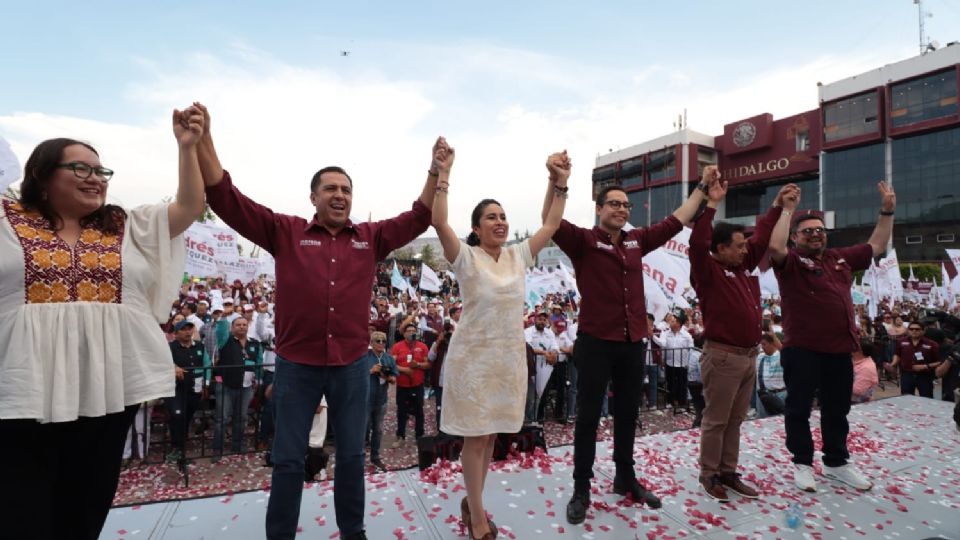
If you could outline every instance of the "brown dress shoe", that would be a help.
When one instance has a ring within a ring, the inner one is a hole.
[[[729,488],[744,497],[754,499],[759,498],[759,493],[752,487],[744,483],[740,479],[740,475],[736,473],[721,475],[720,478],[720,482],[725,486]]]
[[[700,479],[700,481],[702,488],[707,495],[719,502],[726,503],[730,500],[726,490],[720,480],[718,476],[714,475],[715,476]]]
[[[471,538],[474,538],[472,528],[471,516],[467,497],[464,497],[461,502],[461,519]],[[491,540],[495,540],[498,535],[498,530],[496,525],[492,520],[488,518],[488,524],[490,531],[479,540]]]

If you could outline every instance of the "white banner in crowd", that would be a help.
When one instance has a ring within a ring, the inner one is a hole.
[[[265,275],[276,279],[275,261],[274,257],[269,253],[261,249],[258,260],[259,264],[258,274]]]
[[[219,261],[229,261],[236,260],[239,256],[239,252],[237,246],[239,235],[231,229],[210,224],[204,223],[194,223],[189,228],[206,233],[212,239],[213,243],[214,256]]]
[[[259,258],[240,257],[237,247],[239,236],[236,232],[228,228],[204,223],[193,223],[184,234],[186,253],[185,271],[188,275],[205,278],[223,277],[232,282],[238,279],[245,283],[255,280],[258,275],[265,274],[275,277],[275,262],[272,256],[262,250]]]
[[[238,280],[245,284],[255,280],[259,274],[260,261],[256,258],[238,257],[234,260],[230,261],[218,261],[218,270],[220,274],[224,276],[229,283]]]
[[[21,175],[21,170],[19,162],[16,156],[13,152],[8,142],[0,136],[0,193],[4,192],[8,187],[18,180]]]
[[[184,239],[186,250],[185,271],[189,276],[204,277],[219,277],[218,268],[214,247],[215,239],[204,229],[192,226],[184,232]]]
[[[901,300],[903,295],[902,277],[901,276],[896,250],[893,249],[888,252],[887,256],[881,259],[877,265],[879,282],[879,292],[881,297],[889,298],[893,300]]]

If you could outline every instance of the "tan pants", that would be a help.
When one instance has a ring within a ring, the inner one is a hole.
[[[756,357],[758,352],[756,348],[737,348],[709,342],[705,344],[700,361],[705,405],[701,430],[701,478],[709,478],[715,475],[724,475],[736,472],[739,458],[740,427],[747,413],[756,382]]]

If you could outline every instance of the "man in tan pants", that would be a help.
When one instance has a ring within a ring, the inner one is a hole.
[[[757,221],[754,235],[747,241],[743,226],[720,222],[715,227],[712,222],[718,205],[726,195],[727,188],[715,166],[707,166],[699,188],[707,192],[708,202],[703,214],[696,222],[690,240],[690,255],[692,284],[697,292],[704,318],[704,336],[706,340],[700,362],[705,404],[701,430],[700,482],[707,495],[721,502],[728,502],[727,488],[752,499],[759,496],[756,490],[742,482],[737,472],[741,423],[745,419],[756,380],[756,358],[762,330],[759,279],[751,274],[767,250],[772,230],[779,219],[788,220],[799,201],[799,188],[791,183],[783,187],[769,211]]]

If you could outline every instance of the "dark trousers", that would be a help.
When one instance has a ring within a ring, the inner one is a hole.
[[[166,398],[165,402],[168,413],[168,423],[170,431],[172,449],[184,450],[190,424],[200,402],[200,394],[193,392],[192,387],[184,387],[178,383],[176,390],[176,395],[172,398]]]
[[[933,398],[934,377],[928,373],[920,373],[909,371],[901,371],[900,375],[901,395],[914,395],[915,390],[920,397]]]
[[[99,537],[117,489],[125,438],[139,405],[133,405],[120,412],[92,418],[84,417],[71,422],[41,424],[33,420],[0,420],[0,475],[3,487],[0,491],[0,540],[95,540]]]
[[[334,483],[334,502],[336,518],[341,538],[363,531],[365,499],[364,464],[364,434],[369,382],[369,371],[362,360],[338,367],[302,365],[287,361],[278,356],[273,393],[276,421],[272,455],[274,465],[266,519],[266,537],[270,540],[293,540],[296,534],[304,482],[305,458],[314,415],[322,397],[326,397],[328,405],[328,418],[336,437],[336,459]]]
[[[540,423],[544,421],[546,405],[548,400],[548,395],[551,391],[555,391],[554,414],[554,419],[566,419],[566,409],[565,405],[566,399],[566,363],[556,363],[544,390],[543,394],[538,404],[537,419]]]
[[[703,384],[699,382],[688,382],[688,389],[690,393],[693,406],[694,406],[695,416],[692,426],[693,428],[701,427],[705,405],[705,401],[703,393]]]
[[[849,457],[847,446],[847,437],[849,429],[847,418],[850,408],[853,380],[853,369],[850,353],[821,353],[797,347],[787,347],[781,351],[781,362],[787,391],[784,416],[787,448],[793,456],[793,463],[813,466],[814,448],[809,419],[815,395],[819,398],[821,410],[821,426],[823,445],[823,462],[826,466],[835,467],[845,465]]]
[[[414,416],[415,424],[415,434],[418,439],[424,435],[424,414],[423,407],[424,397],[423,393],[424,387],[420,386],[404,388],[398,387],[396,392],[397,414],[397,431],[396,436],[399,438],[405,438],[407,421],[410,415]]]
[[[636,422],[639,415],[639,404],[643,378],[644,346],[642,342],[631,343],[607,341],[580,332],[574,354],[574,360],[578,375],[578,409],[574,437],[574,470],[575,490],[589,489],[596,450],[596,435],[600,417],[601,407],[608,383],[612,380],[614,396],[614,449],[613,454],[617,475],[627,479],[635,477],[633,453],[635,437]]]
[[[273,383],[275,375],[273,371],[263,370],[263,379],[258,391],[259,402],[262,404],[260,414],[260,424],[257,436],[257,441],[268,441],[273,437],[274,431],[274,413],[272,400],[267,398],[265,393],[267,388]]]
[[[687,368],[681,367],[673,367],[669,365],[665,367],[666,372],[668,396],[668,406],[675,403],[679,406],[686,406],[687,400]]]

